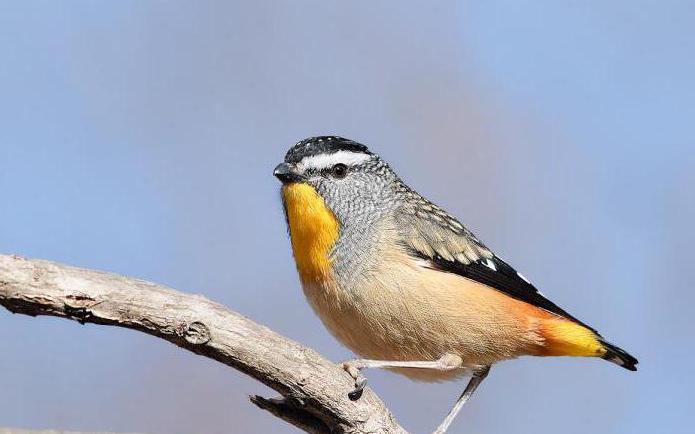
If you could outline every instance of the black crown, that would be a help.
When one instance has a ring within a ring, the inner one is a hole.
[[[323,154],[331,154],[340,151],[345,151],[362,153],[371,155],[372,154],[365,145],[359,143],[352,140],[337,136],[319,136],[305,139],[295,144],[287,153],[285,157],[285,162],[290,163],[297,163],[305,157]]]

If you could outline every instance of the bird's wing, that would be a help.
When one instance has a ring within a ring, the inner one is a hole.
[[[493,253],[456,219],[440,208],[414,192],[410,192],[414,194],[397,213],[396,220],[401,236],[401,241],[412,255],[426,261],[428,267],[445,272],[450,272],[481,283],[521,301],[525,302],[593,329],[575,318],[547,298],[532,284],[512,267]]]
[[[410,190],[406,194],[407,198],[396,214],[396,223],[401,233],[403,241],[407,247],[418,253],[423,257],[431,259],[438,258],[454,263],[469,264],[484,259],[491,259],[494,255],[473,234],[451,215],[415,192]]]

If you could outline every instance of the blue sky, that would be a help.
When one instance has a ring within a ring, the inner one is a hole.
[[[695,212],[695,83],[695,6],[686,1],[580,2],[522,1],[454,2],[161,2],[25,1],[0,4],[0,250],[141,277],[207,296],[316,349],[335,361],[352,357],[322,327],[305,302],[294,270],[272,169],[294,141],[316,134],[338,134],[364,142],[390,163],[409,184],[462,219],[484,241],[536,283],[553,300],[641,359],[636,375],[591,359],[523,359],[498,365],[454,426],[452,432],[583,433],[598,426],[610,433],[688,432],[693,378],[687,363],[695,355],[691,253]],[[246,395],[273,393],[237,372],[138,333],[46,318],[26,318],[0,311],[0,426],[167,433],[295,432],[249,405]],[[430,432],[464,387],[462,383],[418,384],[388,372],[368,372],[371,384],[410,431]]]

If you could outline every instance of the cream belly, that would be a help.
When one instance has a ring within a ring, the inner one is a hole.
[[[543,342],[540,327],[541,316],[534,307],[510,298],[486,286],[459,276],[423,267],[403,252],[395,251],[381,254],[381,264],[362,278],[360,283],[346,290],[333,279],[303,286],[310,303],[328,329],[345,345],[361,357],[382,360],[435,360],[447,353],[459,355],[467,368],[488,364],[526,354],[538,354]],[[464,374],[465,370],[443,372],[417,369],[401,369],[397,371],[412,378],[425,381],[445,380]]]

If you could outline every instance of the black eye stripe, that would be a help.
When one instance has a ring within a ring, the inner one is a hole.
[[[318,168],[314,167],[305,167],[303,170],[303,175],[308,177],[315,176],[321,176],[327,178],[335,178],[334,170],[337,165],[341,165],[346,167],[346,176],[354,172],[358,172],[366,168],[373,167],[368,165],[367,163],[353,164],[337,163],[331,166]]]

